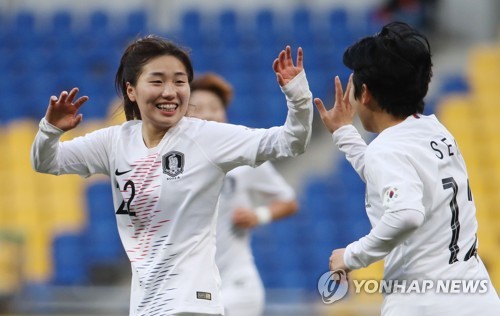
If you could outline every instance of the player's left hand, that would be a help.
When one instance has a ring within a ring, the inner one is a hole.
[[[327,111],[321,99],[315,97],[314,102],[319,112],[322,121],[331,134],[342,126],[352,124],[355,112],[355,111],[350,103],[349,98],[350,91],[353,87],[352,78],[352,74],[351,74],[344,94],[343,91],[341,82],[338,76],[335,77],[335,103],[332,109],[328,110]]]
[[[256,213],[248,209],[244,208],[237,208],[233,213],[233,219],[232,217],[233,223],[234,225],[240,228],[249,229],[254,227],[258,225],[258,219]]]
[[[273,64],[273,68],[276,74],[278,83],[283,87],[289,82],[298,74],[303,70],[303,52],[301,47],[298,48],[297,53],[297,66],[294,65],[292,58],[291,47],[287,45],[285,49],[280,52],[277,59],[274,60]]]
[[[344,256],[345,248],[339,248],[341,249],[337,249],[333,250],[329,260],[329,267],[331,271],[335,271],[340,269],[346,271],[344,272],[348,272],[350,271],[345,264],[344,260]]]

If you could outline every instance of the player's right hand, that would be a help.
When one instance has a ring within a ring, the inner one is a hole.
[[[73,88],[69,93],[66,91],[62,91],[58,99],[56,96],[51,96],[45,118],[46,118],[47,122],[64,131],[70,130],[76,127],[81,122],[83,117],[82,114],[77,114],[79,108],[89,99],[86,95],[79,98],[74,102],[73,102],[79,90],[78,88]]]
[[[275,59],[273,63],[273,70],[275,71],[279,85],[283,87],[289,82],[304,69],[303,64],[303,51],[300,46],[297,50],[297,58],[296,65],[294,65],[292,57],[291,47],[287,45],[286,48],[279,53],[278,58]]]

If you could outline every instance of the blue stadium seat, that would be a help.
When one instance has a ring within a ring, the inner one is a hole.
[[[86,197],[89,221],[82,237],[85,250],[91,264],[113,263],[122,260],[124,256],[124,251],[118,233],[115,216],[115,211],[112,199],[112,192],[110,183],[106,181],[94,183],[87,187],[86,192]]]
[[[456,93],[468,93],[470,90],[470,85],[467,79],[463,75],[459,74],[447,74],[441,81],[442,83],[439,90],[441,95]]]
[[[134,10],[127,14],[125,29],[130,36],[134,37],[138,34],[146,32],[148,29],[148,16],[146,11],[142,10]]]
[[[19,34],[34,33],[36,28],[35,24],[36,20],[35,14],[31,11],[27,10],[24,10],[20,11],[15,15],[13,29]]]
[[[354,32],[350,26],[349,15],[346,8],[339,7],[334,9],[329,13],[328,18],[328,30],[327,34],[331,37],[331,39],[335,45],[342,45],[344,46],[350,44],[354,36]]]
[[[55,238],[53,245],[54,274],[52,283],[56,285],[78,285],[85,284],[88,279],[88,261],[82,254],[84,250],[82,237],[78,234],[65,234]]]
[[[147,11],[138,9],[140,10],[133,10],[124,14],[125,15],[124,20],[121,26],[117,28],[112,30],[114,40],[113,40],[115,48],[121,51],[132,41],[140,37],[146,36],[151,33],[154,33],[161,36],[160,32],[156,31],[151,31],[149,25],[149,19]]]
[[[12,120],[20,119],[30,117],[29,112],[28,104],[24,97],[16,95],[5,95],[0,97],[0,108],[1,114],[0,119],[0,123],[4,124]]]
[[[42,30],[41,35],[43,37],[43,41],[41,41],[40,46],[44,49],[51,52],[66,48],[70,48],[72,49],[76,46],[77,42],[77,38],[75,37],[76,29],[74,23],[73,17],[71,12],[67,10],[58,10],[53,13],[50,20],[50,25],[47,26],[46,30]]]
[[[198,11],[193,9],[194,10],[188,10],[183,13],[181,17],[181,23],[179,33],[179,38],[183,44],[193,49],[193,51],[197,51],[200,47],[203,40],[202,27],[202,22],[201,15]]]
[[[53,31],[61,33],[61,34],[66,33],[70,33],[74,31],[73,28],[73,18],[71,12],[67,10],[58,10],[53,13],[51,20],[51,28]]]
[[[107,12],[103,10],[95,10],[90,13],[83,28],[78,34],[78,38],[77,47],[81,54],[85,54],[89,52],[103,48],[115,47],[116,45],[117,38],[114,34],[113,30],[110,25],[110,18]]]
[[[222,43],[226,49],[237,48],[240,44],[240,28],[238,24],[238,16],[236,11],[232,9],[226,9],[218,14],[218,23],[216,28],[216,32],[217,36],[221,39]]]
[[[260,9],[255,16],[255,29],[254,31],[258,39],[258,43],[263,47],[274,46],[276,40],[277,32],[275,25],[275,20],[273,11],[269,9]]]
[[[311,13],[308,7],[300,6],[293,10],[292,14],[292,18],[291,22],[292,28],[293,39],[296,44],[302,46],[306,51],[311,46],[314,39],[314,32],[313,28],[311,24]]]

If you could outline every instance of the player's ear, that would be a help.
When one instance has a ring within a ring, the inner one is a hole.
[[[128,98],[133,102],[136,102],[135,89],[130,83],[131,82],[127,82],[126,85],[126,89]]]
[[[369,89],[366,84],[363,84],[362,87],[361,99],[361,103],[364,105],[367,105],[371,103],[373,99],[373,97]]]

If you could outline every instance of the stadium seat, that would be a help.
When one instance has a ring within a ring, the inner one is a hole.
[[[88,261],[81,259],[82,250],[84,249],[82,236],[78,234],[65,234],[55,238],[53,242],[53,250],[54,272],[52,283],[58,285],[75,285],[84,284],[88,279]]]
[[[220,39],[225,49],[231,49],[236,48],[240,46],[240,27],[238,23],[238,15],[236,11],[232,9],[227,9],[220,12],[217,17],[218,23],[217,23],[215,32]]]
[[[134,11],[130,11],[127,15],[127,26],[130,30],[132,32],[143,31],[147,30],[148,26],[148,15],[146,11],[142,10],[132,10]]]
[[[440,96],[444,96],[448,94],[467,94],[470,90],[469,83],[463,75],[459,74],[449,74],[444,78],[442,79],[442,83],[440,87]]]
[[[197,10],[193,9],[184,12],[181,17],[181,21],[179,33],[179,37],[182,43],[190,48],[194,51],[199,50],[203,39],[202,30],[202,21],[201,14]]]

